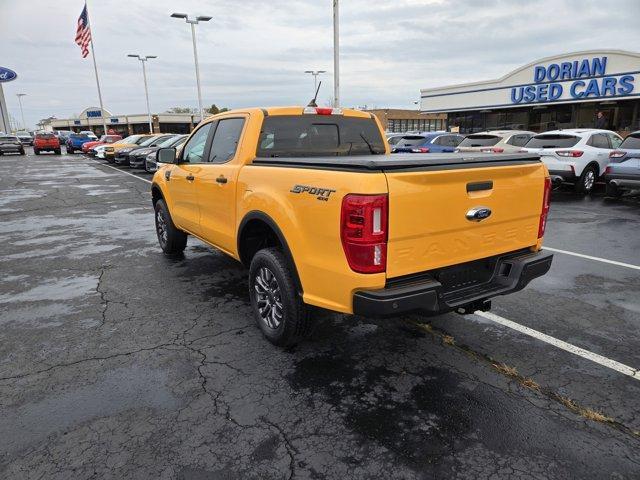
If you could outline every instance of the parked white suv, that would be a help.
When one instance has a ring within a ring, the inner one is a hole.
[[[576,191],[580,193],[590,193],[598,177],[604,174],[606,168],[609,163],[609,153],[620,146],[622,139],[617,133],[608,130],[592,129],[569,129],[550,131],[532,137],[522,150],[538,154],[546,165],[555,184],[565,182],[574,184]]]
[[[491,131],[481,132],[467,135],[458,146],[457,151],[464,152],[504,153],[510,153],[519,152],[529,139],[535,135],[536,132],[519,130],[493,130]]]

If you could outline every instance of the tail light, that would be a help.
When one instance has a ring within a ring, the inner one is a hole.
[[[545,177],[542,208],[539,224],[538,235],[539,239],[543,237],[545,232],[547,220],[548,213],[550,208],[550,196],[552,183],[550,177]]]
[[[353,271],[361,273],[377,273],[384,272],[386,267],[388,229],[388,195],[366,195],[348,194],[343,199],[341,213],[341,238],[343,247],[349,266]]]
[[[497,147],[492,147],[490,148],[481,148],[480,151],[484,153],[503,153],[505,149]]]
[[[582,156],[584,152],[579,150],[560,150],[555,152],[558,156],[563,157],[571,157],[575,158],[580,157]]]
[[[329,115],[343,115],[342,109],[338,108],[316,107],[304,107],[303,114]]]
[[[411,151],[414,153],[429,153],[429,148],[425,147],[421,147],[419,148],[413,148]]]
[[[609,157],[612,158],[621,158],[625,156],[626,154],[626,152],[622,151],[616,151],[618,150],[610,152]]]

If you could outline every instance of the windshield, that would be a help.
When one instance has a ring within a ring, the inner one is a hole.
[[[79,139],[77,138],[83,139],[90,138],[85,134],[71,134],[69,137]]]
[[[459,147],[478,147],[493,146],[497,144],[503,137],[493,135],[481,134],[473,134],[466,137],[459,145]]]
[[[162,143],[163,143],[169,139],[173,139],[175,137],[172,135],[160,135],[162,136],[153,137],[150,139],[144,142],[141,146],[158,146]]]
[[[625,138],[624,140],[618,148],[635,149],[640,149],[640,134],[632,134]]]
[[[306,114],[300,115],[268,116],[263,123],[256,153],[257,157],[284,157],[338,155],[368,155],[385,153],[385,144],[375,121],[371,118],[345,117],[341,115],[320,115]]]
[[[526,148],[563,148],[572,147],[576,145],[581,138],[572,135],[562,134],[543,134],[532,137],[524,146]]]
[[[119,141],[119,143],[128,144],[132,144],[136,143],[136,141],[140,139],[141,135],[131,135]]]
[[[172,147],[181,137],[170,137],[160,143],[156,145],[161,148]]]
[[[149,135],[141,135],[135,142],[131,142],[131,143],[135,143],[142,146],[143,143],[147,143],[145,142],[149,139],[156,138]]]

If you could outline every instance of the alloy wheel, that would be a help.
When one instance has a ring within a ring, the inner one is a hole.
[[[156,214],[156,223],[157,233],[162,245],[166,245],[168,238],[168,232],[166,222],[163,215],[160,209]]]
[[[278,328],[282,322],[283,318],[283,307],[280,288],[276,278],[272,271],[266,267],[261,267],[258,271],[254,279],[254,289],[257,295],[256,299],[257,305],[261,320],[267,327],[274,330]]]
[[[595,183],[595,174],[592,170],[588,170],[585,175],[584,184],[585,189],[586,191],[590,191],[593,187]]]

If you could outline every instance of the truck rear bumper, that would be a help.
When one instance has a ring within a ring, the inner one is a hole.
[[[438,314],[475,304],[479,304],[493,297],[521,290],[532,280],[547,273],[551,265],[553,254],[543,251],[533,252],[526,250],[423,273],[389,281],[385,289],[355,292],[353,299],[353,312],[357,315],[373,317],[390,317],[405,313],[418,311],[429,314]]]

